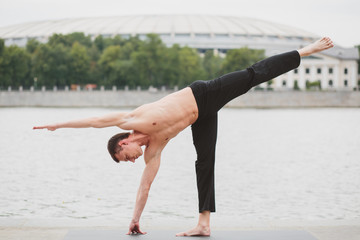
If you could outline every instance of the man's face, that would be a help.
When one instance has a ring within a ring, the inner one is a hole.
[[[122,150],[117,152],[115,155],[116,158],[120,161],[128,162],[129,161],[134,163],[136,159],[142,155],[143,153],[142,149],[141,148],[138,144],[132,142],[128,142],[130,143],[121,144]]]

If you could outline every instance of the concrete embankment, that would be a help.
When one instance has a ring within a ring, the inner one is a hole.
[[[0,91],[0,107],[135,107],[147,103],[155,101],[171,93],[173,91],[131,91],[120,90],[116,91]],[[244,95],[233,100],[227,106],[231,107],[250,108],[284,108],[329,107],[360,107],[360,91],[338,91],[330,92],[326,91],[318,92],[296,91],[250,91]]]

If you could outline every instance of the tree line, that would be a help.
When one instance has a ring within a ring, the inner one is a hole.
[[[209,50],[200,55],[195,48],[181,47],[176,44],[170,47],[166,46],[158,35],[148,34],[144,40],[134,37],[125,39],[118,36],[110,38],[105,38],[100,35],[93,40],[82,33],[72,33],[67,35],[55,34],[50,37],[47,43],[41,43],[34,39],[28,40],[25,49],[14,45],[6,47],[4,41],[0,38],[0,89],[7,89],[10,85],[13,89],[21,86],[25,88],[44,86],[48,88],[56,87],[60,89],[73,84],[79,85],[94,84],[108,88],[115,86],[120,88],[126,86],[132,88],[139,86],[145,88],[150,86],[157,87],[165,86],[171,88],[175,86],[183,87],[198,79],[212,79],[225,73],[242,69],[266,57],[264,51],[245,48],[229,50],[224,58],[214,54],[214,50]]]

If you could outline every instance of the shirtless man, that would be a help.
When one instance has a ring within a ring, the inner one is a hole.
[[[130,133],[121,133],[114,136],[108,141],[108,149],[111,156],[116,162],[127,161],[133,162],[144,153],[141,146],[145,146],[144,157],[146,165],[144,169],[137,194],[135,207],[128,234],[145,234],[140,228],[139,221],[147,200],[150,188],[159,168],[162,151],[169,141],[187,127],[191,125],[194,144],[197,154],[196,168],[199,204],[199,217],[197,226],[193,229],[177,234],[177,236],[210,235],[210,213],[215,211],[214,174],[215,148],[217,135],[217,112],[229,101],[245,93],[253,87],[298,67],[300,63],[300,58],[333,47],[333,42],[329,38],[325,37],[301,49],[270,57],[255,64],[245,70],[231,73],[210,81],[196,81],[189,86],[177,92],[171,94],[155,102],[143,105],[130,112],[120,112],[103,116],[35,127],[33,129],[47,129],[53,131],[59,128],[86,128],[90,127],[101,128],[115,126],[125,130],[134,130]]]

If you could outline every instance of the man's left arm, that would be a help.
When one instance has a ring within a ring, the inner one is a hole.
[[[144,234],[147,232],[141,232],[139,222],[142,213],[147,201],[151,185],[158,171],[160,164],[160,153],[149,157],[145,149],[145,156],[146,166],[143,172],[139,188],[137,194],[135,207],[132,220],[129,226],[129,232],[126,234],[139,233]]]

